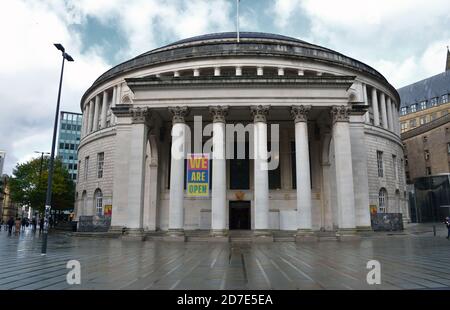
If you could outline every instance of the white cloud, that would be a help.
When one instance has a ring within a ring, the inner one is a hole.
[[[4,10],[0,10],[0,29],[2,29],[2,40],[4,48],[0,49],[0,97],[1,103],[0,122],[0,149],[7,151],[5,172],[10,173],[17,161],[22,161],[30,158],[35,150],[40,151],[46,151],[50,150],[61,62],[62,58],[59,51],[54,47],[53,43],[62,43],[70,54],[75,58],[75,63],[66,63],[66,67],[61,104],[61,109],[73,111],[79,111],[79,101],[82,94],[89,86],[97,76],[107,69],[109,65],[93,51],[88,51],[86,55],[81,53],[81,42],[77,33],[69,32],[68,26],[70,21],[61,7],[54,6],[59,2],[17,1],[10,1]]]
[[[272,8],[277,19],[275,23],[281,31],[288,30],[292,21],[299,18],[309,19],[310,27],[305,39],[336,50],[364,62],[378,70],[391,82],[396,86],[404,85],[443,71],[445,63],[445,46],[450,44],[450,0],[435,0],[431,1],[421,0],[369,0],[365,1],[353,0],[276,0]]]

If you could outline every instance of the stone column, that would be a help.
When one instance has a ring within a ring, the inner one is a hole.
[[[185,147],[186,143],[186,134],[187,126],[185,123],[185,117],[188,112],[188,107],[170,107],[169,110],[173,116],[172,121],[172,144],[171,159],[169,209],[169,230],[166,240],[185,241],[184,230],[184,183],[185,179],[184,168],[184,164],[186,156],[186,151]]]
[[[226,201],[227,203],[226,194],[227,189],[226,182],[226,164],[225,141],[225,127],[226,123],[225,118],[228,112],[228,106],[215,106],[209,108],[211,116],[213,117],[213,159],[212,182],[212,197],[211,202],[212,210],[211,214],[212,216],[211,227],[213,236],[222,236],[226,234],[227,227],[226,218]]]
[[[267,122],[266,117],[269,110],[269,106],[263,106],[251,106],[251,110],[254,121],[254,201],[255,219],[254,223],[255,235],[260,236],[269,236],[269,195],[268,172],[267,130]]]
[[[382,120],[383,125],[382,123],[383,128],[388,129],[387,111],[386,103],[385,94],[381,92],[380,101],[381,108]]]
[[[112,100],[110,109],[112,110],[112,108],[116,106],[117,96],[117,86],[114,86],[113,89]],[[110,121],[111,126],[115,124],[116,122],[115,120],[116,116],[112,113],[111,112]]]
[[[355,198],[353,186],[352,153],[350,137],[349,118],[351,108],[347,106],[332,106],[331,113],[333,121],[333,128],[332,132],[334,148],[336,176],[337,205],[338,209],[338,222],[339,228],[337,238],[343,238],[354,235],[356,223],[355,218]]]
[[[363,83],[362,85],[363,93],[363,98],[365,105],[369,106],[367,90],[367,85]],[[365,115],[365,123],[370,124],[370,113],[368,108],[367,107],[367,111]]]
[[[88,121],[88,124],[87,129],[88,127],[87,134],[88,134],[92,132],[93,125],[94,107],[94,102],[92,99],[89,103]]]
[[[291,106],[291,114],[295,123],[295,143],[296,159],[297,209],[297,231],[296,240],[301,241],[312,238],[312,222],[311,218],[312,200],[310,176],[309,142],[308,133],[308,114],[312,106],[300,106]]]
[[[379,117],[378,100],[377,95],[377,91],[373,86],[372,89],[372,106],[374,121],[374,125],[376,126],[380,126]]]
[[[100,97],[97,95],[95,98],[94,110],[93,125],[92,129],[93,131],[97,131],[98,130],[99,120],[99,111],[100,101]]]
[[[387,107],[387,111],[388,125],[389,129],[391,132],[395,132],[394,122],[393,117],[394,114],[393,114],[391,98],[388,96],[386,101]]]
[[[106,122],[108,106],[108,95],[107,91],[104,91],[103,94],[103,100],[101,114],[101,129],[106,128]]]
[[[127,217],[127,231],[126,238],[143,239],[143,217],[145,173],[146,147],[147,147],[148,139],[147,133],[149,129],[147,125],[151,116],[148,108],[133,108],[131,111],[131,118],[132,122],[131,127],[129,157],[128,182]]]
[[[88,104],[85,104],[84,106],[82,120],[82,134],[81,132],[82,137],[86,136],[87,128],[88,108]]]
[[[393,100],[392,103],[392,107],[393,123],[394,133],[397,135],[399,135],[400,131],[400,126],[398,116],[398,112],[396,106],[396,104]]]

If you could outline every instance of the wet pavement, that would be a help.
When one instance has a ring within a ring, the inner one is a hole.
[[[408,232],[397,234],[381,234],[356,241],[329,241],[309,243],[278,242],[266,244],[212,243],[203,242],[169,243],[158,241],[122,241],[118,239],[72,237],[64,233],[54,233],[49,235],[47,256],[40,256],[41,236],[28,231],[19,235],[8,236],[7,232],[0,231],[0,289],[290,289],[450,289],[450,242],[444,237],[445,231],[439,228],[436,238],[427,226],[416,226]],[[81,265],[81,285],[69,285],[65,279],[69,270],[66,265],[69,260],[78,260]],[[381,265],[381,285],[369,285],[366,280],[369,270],[366,266],[369,260],[378,260]]]

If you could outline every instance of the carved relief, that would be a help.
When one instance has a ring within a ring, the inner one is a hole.
[[[189,110],[187,106],[181,106],[183,107],[178,106],[176,107],[170,107],[168,108],[170,113],[172,114],[173,118],[172,120],[173,124],[178,123],[184,123],[185,121],[185,116],[187,116],[189,112]]]
[[[303,105],[299,105],[297,106],[292,106],[291,109],[291,115],[295,122],[307,122],[308,118],[308,115],[311,109],[311,106],[309,105],[307,106]]]
[[[347,122],[350,120],[349,119],[351,108],[347,106],[341,105],[343,106],[334,106],[332,107],[330,112],[332,117],[333,123],[338,122]]]
[[[268,106],[257,105],[259,106],[252,106],[250,107],[252,116],[253,116],[254,120],[254,122],[266,122],[267,120],[267,115],[269,111],[270,106],[266,105]]]
[[[229,107],[227,106],[210,106],[209,109],[210,115],[212,116],[213,120],[213,122],[225,122],[225,119],[228,114],[228,111]]]

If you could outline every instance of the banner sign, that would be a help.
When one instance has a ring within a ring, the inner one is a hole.
[[[111,216],[112,214],[112,205],[105,205],[104,208],[104,215],[107,216]]]
[[[209,197],[209,172],[210,168],[209,161],[209,154],[187,154],[187,196],[192,197]]]

